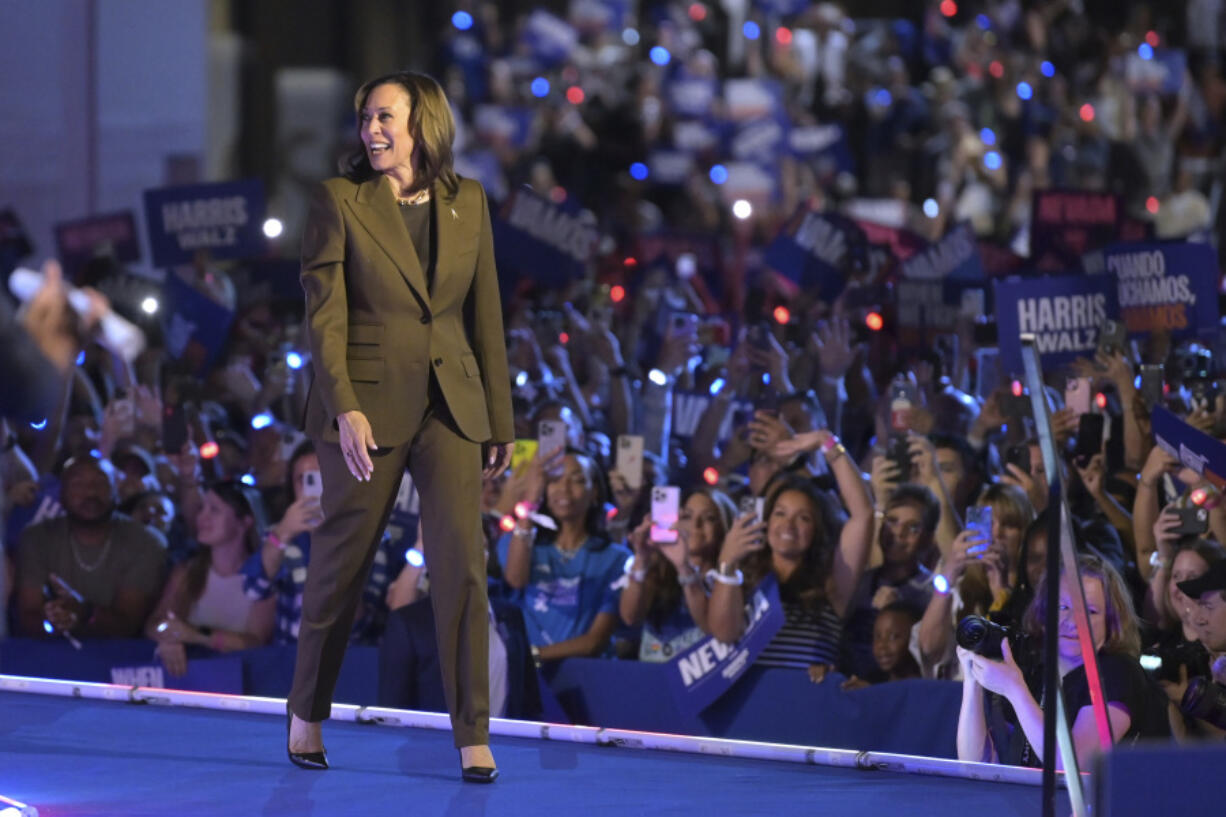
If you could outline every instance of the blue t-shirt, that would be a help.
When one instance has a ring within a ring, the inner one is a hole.
[[[523,589],[513,593],[511,598],[522,609],[529,641],[536,646],[558,643],[586,634],[599,612],[617,615],[620,591],[613,587],[624,574],[624,568],[631,551],[619,544],[601,545],[604,540],[589,537],[574,553],[565,553],[552,543],[537,543],[532,548],[529,582]],[[511,536],[505,533],[498,541],[497,552],[505,571]]]

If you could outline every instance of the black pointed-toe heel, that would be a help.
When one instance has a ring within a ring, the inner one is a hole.
[[[326,751],[296,753],[291,750],[288,743],[293,714],[287,701],[287,752],[289,760],[298,767],[309,770],[325,770],[329,768]]]
[[[499,769],[492,767],[477,766],[465,767],[462,766],[462,779],[464,782],[485,784],[493,783],[497,778],[499,774]]]

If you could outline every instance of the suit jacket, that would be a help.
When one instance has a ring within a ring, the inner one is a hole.
[[[450,198],[439,181],[433,187],[437,226],[436,269],[431,290],[398,208],[392,182],[382,174],[360,184],[345,178],[328,179],[313,190],[303,241],[301,279],[306,295],[306,311],[314,377],[306,402],[304,429],[312,438],[338,442],[337,416],[358,409],[368,417],[376,444],[384,448],[401,444],[414,438],[429,402],[429,374],[433,369],[458,430],[473,442],[511,442],[514,433],[500,299],[487,200],[480,183],[462,178],[457,194]]]

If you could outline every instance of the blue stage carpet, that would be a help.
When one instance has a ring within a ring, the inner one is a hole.
[[[285,719],[208,710],[146,706],[28,694],[0,693],[0,793],[38,807],[41,817],[147,817],[229,815],[360,817],[374,815],[517,817],[521,815],[637,815],[703,817],[722,815],[914,815],[989,814],[995,817],[1039,814],[1040,789],[1015,785],[900,774],[495,737],[494,748],[503,777],[490,787],[462,783],[450,733],[343,723],[325,725],[325,738],[333,768],[323,773],[298,770],[285,759]]]

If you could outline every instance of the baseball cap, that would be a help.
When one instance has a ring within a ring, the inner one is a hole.
[[[1211,563],[1208,570],[1198,578],[1177,583],[1178,589],[1190,598],[1198,598],[1207,592],[1220,591],[1226,590],[1226,559],[1220,559]]]

